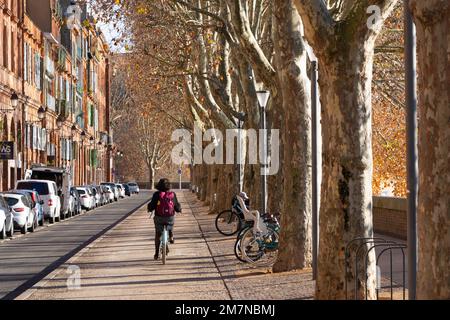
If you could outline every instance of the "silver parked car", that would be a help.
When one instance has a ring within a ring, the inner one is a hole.
[[[140,190],[139,189],[139,185],[138,187],[137,183],[131,182],[129,183],[128,184],[128,185],[130,189],[130,193],[133,194],[138,194]]]

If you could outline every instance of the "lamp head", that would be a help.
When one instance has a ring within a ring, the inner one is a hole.
[[[38,116],[39,120],[43,120],[45,117],[46,110],[42,105],[38,110]]]
[[[64,123],[64,119],[63,119],[60,117],[58,117],[56,121],[56,124],[59,129],[61,129]]]
[[[268,101],[270,96],[270,92],[266,90],[256,91],[258,101],[261,108],[266,108],[267,104]]]
[[[11,98],[11,104],[14,110],[18,105],[19,99],[19,98],[16,92],[12,92],[14,93],[12,94],[10,100]]]

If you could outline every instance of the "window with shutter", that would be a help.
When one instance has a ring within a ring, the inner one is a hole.
[[[91,126],[94,127],[95,123],[95,106],[93,105],[91,105]]]
[[[28,44],[26,43],[24,43],[24,58],[23,56],[24,64],[24,81],[28,82],[29,81],[28,76]]]

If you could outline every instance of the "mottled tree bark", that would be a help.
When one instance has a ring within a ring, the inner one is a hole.
[[[150,167],[149,170],[149,185],[152,190],[154,187],[155,171],[154,167]]]
[[[391,13],[397,0],[380,0],[342,1],[340,6],[333,11],[329,11],[322,0],[295,0],[296,6],[303,20],[305,28],[305,36],[314,49],[319,61],[319,80],[321,92],[323,155],[323,174],[321,190],[320,219],[320,244],[316,290],[316,299],[345,299],[345,259],[344,250],[349,241],[358,237],[373,237],[372,202],[371,87],[373,57],[375,41],[387,16]],[[348,264],[348,287],[351,288],[349,297],[352,299],[356,280],[358,297],[363,298],[365,294],[365,285],[366,273],[368,278],[368,299],[375,298],[375,255],[372,249],[366,269],[361,257],[358,272],[354,268],[354,263]],[[376,5],[380,10],[380,15],[374,24],[369,27],[367,10],[370,5]],[[354,261],[354,253],[348,261]],[[368,243],[364,249],[368,251]]]
[[[206,164],[201,164],[201,180],[200,188],[199,193],[200,191],[200,195],[199,199],[202,201],[206,201],[207,197],[208,179],[208,168]]]
[[[417,298],[422,299],[450,299],[450,126],[450,40],[449,36],[450,24],[450,2],[435,0],[422,1],[412,0],[411,6],[417,29],[419,80],[419,189],[418,228],[418,255]]]
[[[345,299],[345,293],[345,246],[353,239],[359,237],[373,237],[372,206],[372,188],[371,101],[371,75],[372,57],[371,50],[366,50],[357,42],[350,45],[345,56],[338,55],[327,60],[323,59],[319,79],[321,89],[323,149],[323,176],[321,192],[319,264],[316,286],[316,294],[318,299]],[[361,299],[365,292],[365,272],[369,277],[369,295],[373,297],[375,285],[375,257],[372,249],[367,270],[365,270],[360,256],[359,278],[354,269],[354,253],[350,257],[348,267],[348,286],[353,293],[354,281],[358,281],[358,294]],[[359,61],[358,65],[349,66],[349,61]],[[366,56],[361,57],[361,52],[367,52]],[[371,245],[367,244],[365,251]]]
[[[272,270],[278,272],[308,267],[311,263],[311,174],[311,110],[306,61],[306,53],[301,31],[301,22],[298,14],[290,0],[274,0],[275,35],[275,52],[277,63],[277,71],[282,99],[282,106],[284,121],[282,125],[282,143],[284,147],[284,162],[290,165],[284,169],[282,224],[279,255],[278,259]]]

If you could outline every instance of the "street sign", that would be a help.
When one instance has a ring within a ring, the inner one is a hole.
[[[14,158],[14,142],[10,141],[0,141],[0,160],[13,160]]]
[[[180,169],[178,169],[178,174],[181,175],[182,174],[182,170]]]

